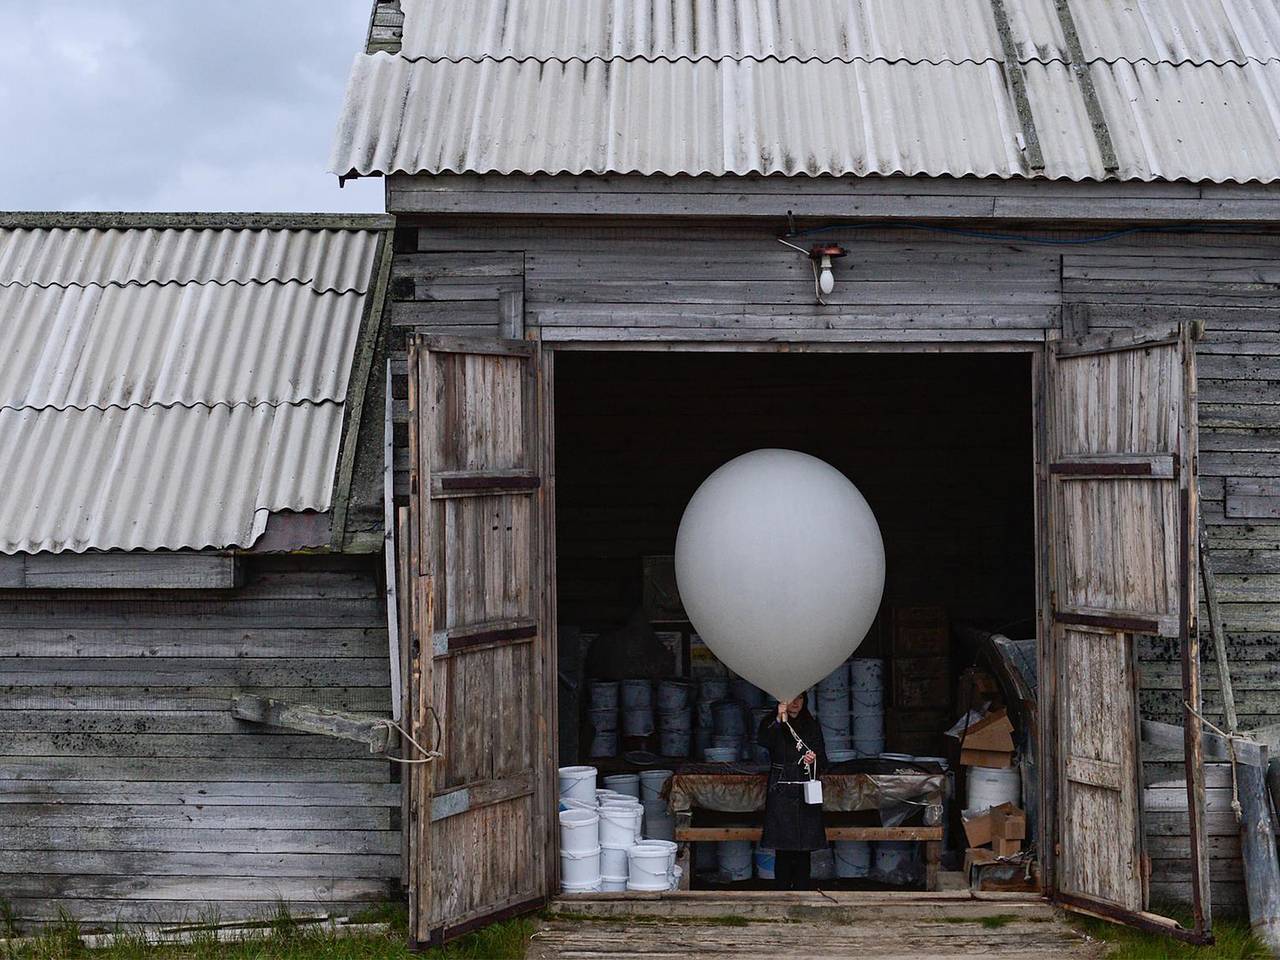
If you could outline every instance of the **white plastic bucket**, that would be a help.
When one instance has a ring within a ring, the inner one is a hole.
[[[870,842],[862,841],[835,841],[834,848],[836,876],[842,878],[866,878],[870,872],[872,854]]]
[[[835,862],[834,855],[830,846],[810,852],[811,878],[815,880],[828,880],[835,877]]]
[[[659,800],[662,790],[673,775],[674,771],[667,769],[644,770],[639,774],[640,794],[642,801],[652,801]]]
[[[617,877],[602,873],[600,889],[604,892],[622,892],[627,889],[628,877],[623,875]]]
[[[558,772],[559,782],[559,797],[564,798],[569,798],[587,801],[595,799],[597,768],[590,766],[571,766],[559,768]]]
[[[819,709],[821,710],[824,702],[847,703],[849,692],[849,669],[847,664],[842,664],[817,683],[817,696]]]
[[[627,805],[611,802],[599,807],[599,842],[609,847],[626,847],[633,844],[639,832],[638,822],[643,818],[643,809],[638,803]]]
[[[914,844],[910,842],[884,841],[875,843],[873,877],[888,883],[903,884],[910,882],[913,878],[914,871],[913,866]]]
[[[618,720],[619,714],[616,707],[607,707],[603,708],[593,708],[588,712],[592,729],[596,733],[616,732],[618,728]]]
[[[742,738],[746,732],[747,721],[745,709],[742,704],[734,700],[720,700],[713,705],[713,717],[714,729],[717,736],[722,736]]]
[[[883,738],[863,740],[854,739],[852,742],[852,748],[859,757],[878,757],[884,749],[885,743]]]
[[[622,706],[624,710],[630,708],[652,708],[652,682],[647,679],[629,679],[621,681],[621,690]]]
[[[860,715],[855,713],[852,717],[852,724],[851,728],[853,738],[857,740],[873,740],[878,739],[883,740],[885,735],[885,722],[883,713],[868,713]]]
[[[595,811],[583,809],[569,809],[559,812],[561,835],[561,850],[574,853],[585,853],[599,848],[600,832],[601,816]]]
[[[765,693],[749,681],[739,677],[733,677],[730,683],[733,699],[744,705],[749,709],[762,706],[765,698]]]
[[[615,681],[592,680],[589,685],[590,706],[592,710],[606,708],[610,708],[616,712],[619,705],[619,683]]]
[[[598,877],[595,882],[580,884],[574,884],[562,883],[562,893],[567,894],[583,894],[596,892],[600,892],[602,888],[602,882]]]
[[[739,758],[740,750],[736,747],[720,747],[713,746],[704,748],[704,757],[707,762],[736,762]]]
[[[1019,769],[1016,765],[1008,768],[993,768],[973,766],[968,768],[968,780],[966,810],[982,813],[991,807],[1007,802],[1017,804],[1020,799],[1021,778]]]
[[[628,890],[645,891],[660,891],[669,889],[671,885],[668,852],[662,847],[641,843],[631,847],[628,852]]]
[[[773,849],[755,846],[753,856],[756,876],[761,879],[774,879],[775,873],[776,854]]]
[[[594,813],[597,808],[597,804],[593,802],[584,801],[571,798],[560,798],[559,807],[561,811],[573,809],[588,810]]]
[[[599,788],[594,791],[596,804],[599,805],[607,798],[622,796],[615,791],[607,789]]]
[[[720,841],[718,847],[718,864],[721,878],[727,882],[735,882],[751,879],[753,867],[752,843],[748,841]]]
[[[632,773],[623,773],[604,776],[603,781],[604,787],[618,794],[632,797],[638,800],[640,796],[640,779],[638,774]]]
[[[849,715],[846,711],[835,716],[829,716],[819,715],[819,723],[825,741],[848,738],[850,734]]]
[[[618,754],[618,731],[594,731],[589,751],[589,757],[595,759],[614,757]]]
[[[650,801],[645,803],[645,811],[643,825],[643,837],[649,839],[674,840],[674,818],[663,801]]]
[[[699,699],[704,702],[711,702],[727,698],[729,694],[729,680],[722,678],[704,678],[700,680]]]
[[[667,858],[667,874],[669,880],[673,879],[676,859],[678,854],[678,843],[662,839],[644,839],[637,841],[636,846],[662,850]]]
[[[652,706],[647,705],[632,707],[623,707],[621,713],[621,726],[623,735],[631,737],[646,737],[652,735],[654,731],[654,715]]]
[[[614,847],[602,844],[601,851],[601,873],[603,877],[614,878],[621,877],[624,883],[628,875],[628,851],[631,846]]]
[[[851,749],[827,749],[827,758],[829,763],[840,763],[855,759],[859,756],[858,752],[850,748]]]
[[[561,850],[561,869],[562,883],[567,886],[590,884],[598,884],[600,879],[601,847],[597,847],[590,851],[577,851]]]
[[[658,685],[657,704],[659,713],[671,713],[687,711],[693,700],[693,688],[691,682],[686,680],[661,680]]]
[[[883,677],[884,661],[877,658],[855,658],[849,662],[850,689],[855,695],[864,694],[871,694],[881,698],[884,688]]]
[[[659,729],[659,747],[662,757],[683,758],[688,756],[691,750],[692,736],[691,729],[687,726],[683,728],[671,729]]]

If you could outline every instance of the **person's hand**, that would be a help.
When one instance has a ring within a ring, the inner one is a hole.
[[[777,719],[780,724],[788,720],[788,712],[787,703],[779,702],[777,709]]]
[[[816,754],[811,750],[804,754],[802,759],[803,763],[811,766],[816,763]]]

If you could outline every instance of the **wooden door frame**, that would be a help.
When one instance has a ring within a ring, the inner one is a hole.
[[[546,340],[539,329],[529,335],[540,343],[539,382],[545,392],[541,398],[544,421],[543,459],[546,532],[545,585],[547,610],[549,702],[557,706],[550,728],[550,769],[558,769],[558,656],[556,524],[555,503],[555,422],[554,357],[559,352],[599,352],[805,354],[1013,354],[1030,356],[1032,451],[1034,581],[1036,585],[1036,630],[1039,682],[1034,760],[1038,768],[1040,812],[1036,840],[1040,855],[1043,888],[1048,894],[1052,889],[1054,861],[1052,845],[1057,810],[1053,767],[1057,754],[1055,714],[1045,707],[1045,677],[1053,672],[1049,611],[1047,514],[1048,473],[1046,463],[1047,425],[1044,394],[1048,336],[1037,330],[1033,339],[990,340],[966,337],[958,330],[954,339],[941,340],[890,338],[853,341],[749,341],[727,340],[693,341],[644,341]],[[558,829],[550,830],[547,837],[548,890],[559,890]],[[558,825],[558,817],[553,815],[547,822]]]

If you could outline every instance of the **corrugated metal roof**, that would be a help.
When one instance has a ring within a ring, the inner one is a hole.
[[[0,461],[7,465],[4,489],[0,496],[0,553],[83,551],[89,549],[193,549],[252,544],[261,534],[272,510],[328,510],[343,413],[342,403],[167,408],[138,406],[85,411],[44,409],[0,410]]]
[[[1023,171],[1016,141],[1017,124],[996,63],[919,65],[872,62],[683,61],[655,63],[643,60],[430,62],[377,54],[359,57],[353,87],[364,99],[347,117],[351,132],[343,138],[353,152],[334,161],[337,167],[361,172],[501,172],[689,174],[848,174],[897,173],[1009,175]],[[890,128],[883,120],[890,115],[899,121]]]
[[[430,173],[871,174],[1031,176],[989,2],[972,0],[843,0],[798,4],[777,0],[581,0],[473,0],[404,0],[406,19],[402,53],[362,55],[355,62],[330,167],[338,174]],[[1280,3],[1241,0],[1070,0],[1120,162],[1115,174],[1104,169],[1052,0],[1007,0],[1015,48],[1028,76],[1034,118],[1045,156],[1044,176],[1077,179],[1179,179],[1217,182],[1280,179],[1280,125],[1274,121],[1275,73],[1280,47]]]
[[[306,284],[317,291],[362,291],[367,288],[377,235],[369,231],[346,230],[168,229],[53,229],[0,229],[0,284],[69,285],[163,283],[261,283],[290,280]]]
[[[1280,59],[1280,6],[1272,0],[1069,0],[1086,61],[1210,64],[1265,62]],[[1022,42],[1019,48],[1022,59],[1071,60],[1052,0],[1008,0],[1007,4],[1014,33]]]
[[[1097,62],[1089,66],[1119,162],[1118,176],[1123,179],[1147,180],[1274,181],[1280,178],[1280,63],[1205,66],[1117,62]],[[1094,139],[1081,135],[1091,127],[1081,96],[1061,96],[1062,89],[1077,89],[1070,67],[1057,63],[1027,66],[1028,90],[1050,176],[1074,179],[1101,178],[1103,165]]]
[[[793,59],[825,61],[863,59],[941,63],[972,62],[1001,58],[1001,45],[996,34],[990,0],[744,0],[715,3],[697,0],[519,0],[402,0],[407,23],[400,54],[408,59],[456,60],[501,58],[548,60],[587,59]]]
[[[152,405],[272,404],[345,399],[352,349],[359,329],[365,294],[317,294],[312,287],[293,282],[243,286],[194,283],[116,287],[0,286],[0,325],[12,331],[0,356],[0,407],[70,407]]]
[[[249,547],[261,533],[272,510],[329,510],[349,373],[374,265],[377,230],[137,229],[52,228],[0,230],[0,321],[8,348],[0,357],[0,460],[7,468],[0,499],[0,552]]]

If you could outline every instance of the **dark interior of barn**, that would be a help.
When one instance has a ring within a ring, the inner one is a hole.
[[[945,862],[959,863],[969,845],[959,815],[959,740],[944,733],[971,708],[1007,706],[1021,746],[1031,724],[980,642],[993,632],[1016,639],[1034,637],[1035,601],[1032,367],[1030,355],[993,353],[771,353],[563,351],[555,356],[556,566],[561,685],[560,764],[593,764],[602,776],[653,766],[675,768],[702,762],[706,739],[691,738],[688,756],[665,754],[656,729],[648,738],[629,736],[625,714],[616,739],[600,744],[593,726],[593,681],[687,678],[695,696],[717,667],[680,611],[670,560],[682,512],[699,484],[718,467],[740,454],[762,448],[792,449],[819,457],[845,474],[867,498],[882,531],[886,558],[885,591],[878,618],[853,656],[883,662],[884,760],[860,754],[851,767],[880,773],[918,756],[946,761],[947,779]],[[690,868],[692,887],[722,882],[706,858]],[[829,879],[827,886],[875,885],[875,877],[854,870]],[[861,811],[836,822],[889,823],[882,811]],[[695,809],[692,822],[714,825],[742,821]],[[738,874],[736,888],[770,883],[759,865],[749,880]],[[897,883],[924,883],[919,870],[884,878]],[[752,769],[749,746],[735,769]]]

